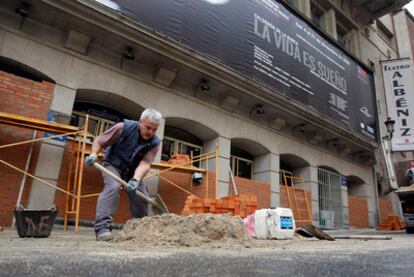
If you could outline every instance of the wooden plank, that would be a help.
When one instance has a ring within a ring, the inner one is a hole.
[[[59,123],[46,121],[18,115],[0,112],[0,123],[3,123],[11,125],[16,126],[33,129],[35,130],[51,132],[60,134],[72,132],[82,130],[77,127]]]

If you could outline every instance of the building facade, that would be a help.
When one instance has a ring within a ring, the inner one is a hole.
[[[220,38],[211,48],[212,39],[238,35],[238,26],[226,25],[223,30],[207,29],[217,19],[214,11],[203,18],[171,17],[161,18],[162,3],[157,1],[146,7],[153,12],[139,16],[116,1],[83,1],[45,0],[41,1],[10,1],[0,4],[0,71],[1,111],[43,119],[60,116],[66,124],[82,125],[86,114],[91,114],[91,133],[98,134],[116,122],[126,118],[137,119],[144,108],[151,107],[163,113],[163,121],[157,133],[164,145],[156,161],[168,161],[174,153],[197,154],[218,150],[217,168],[211,160],[210,171],[219,173],[208,196],[217,198],[231,194],[229,168],[233,171],[240,191],[258,194],[259,207],[286,206],[285,188],[280,186],[297,177],[304,181],[287,185],[303,187],[309,193],[313,223],[325,228],[374,227],[378,222],[382,209],[390,209],[392,199],[380,199],[387,176],[381,166],[380,138],[385,132],[382,122],[386,119],[384,94],[379,61],[398,57],[398,50],[391,18],[384,15],[402,7],[408,1],[367,1],[363,4],[351,4],[347,1],[257,1],[264,10],[280,17],[294,18],[299,26],[306,26],[315,37],[325,42],[325,50],[318,47],[312,50],[322,54],[326,51],[344,53],[345,60],[354,64],[363,78],[373,77],[373,109],[366,116],[373,119],[373,133],[366,135],[324,112],[323,106],[318,110],[318,103],[305,103],[301,95],[293,96],[266,80],[280,75],[265,76],[241,70],[235,60],[247,54],[240,50],[243,41],[236,40],[221,44]],[[67,180],[70,141],[52,141],[36,144],[28,165],[32,173],[64,188]],[[54,203],[64,210],[64,196],[35,180],[26,180],[22,203],[30,209],[45,209]],[[20,174],[0,165],[3,196],[0,219],[0,225],[9,225],[22,179]],[[148,181],[150,193],[160,192],[171,211],[179,213],[187,196],[157,178]],[[21,168],[25,167],[29,151],[28,146],[14,150],[0,150],[0,157]],[[32,138],[33,132],[6,126],[0,131],[2,143]],[[84,182],[86,191],[99,192],[103,185],[98,173],[92,169],[86,169]],[[269,40],[266,28],[277,29],[259,15],[253,17],[250,27],[256,26],[255,35],[260,34],[263,43]],[[95,199],[87,199],[82,204],[81,219],[93,220]],[[292,40],[280,35],[282,53],[295,57]],[[115,220],[121,222],[129,217],[124,194]],[[340,78],[334,73],[326,73],[331,82],[326,93],[341,87]],[[254,53],[262,61],[271,59],[270,53],[255,47]],[[188,176],[170,173],[170,177],[187,187]],[[223,10],[234,16],[243,10],[224,6],[235,2],[223,1]],[[342,97],[332,97],[329,102],[337,107],[347,109]],[[177,15],[189,8],[173,6]],[[186,32],[192,34],[181,40],[180,35]],[[162,29],[164,20],[171,29]],[[352,96],[362,91],[348,91]],[[306,86],[297,80],[296,87]],[[212,52],[215,44],[221,47]],[[211,6],[210,1],[199,1]]]

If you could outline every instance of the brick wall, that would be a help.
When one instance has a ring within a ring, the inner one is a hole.
[[[257,195],[258,199],[257,208],[259,209],[266,208],[270,208],[270,185],[266,183],[262,183],[257,181],[243,178],[235,176],[236,177],[234,177],[237,189],[239,194],[253,194]]]
[[[37,82],[0,71],[0,111],[40,119],[46,119],[49,111],[54,89],[54,84],[46,82]],[[14,208],[17,200],[20,184],[24,175],[2,164],[0,164],[0,226],[10,226],[12,221],[12,211]],[[0,159],[12,164],[19,168],[24,169],[30,148],[30,144],[15,146],[10,148],[0,149]],[[21,141],[32,139],[33,130],[19,128],[1,124],[0,133],[0,145]],[[35,143],[29,172],[33,173],[37,159],[40,143]],[[22,204],[26,206],[32,180],[29,176],[22,200]],[[37,135],[41,137],[42,133]]]
[[[348,202],[349,216],[350,226],[358,228],[367,228],[369,227],[368,216],[368,207],[367,200],[363,198],[352,196],[348,196]]]
[[[388,199],[382,198],[380,196],[379,200],[380,212],[380,222],[388,217],[388,214],[393,213],[392,204],[391,200],[386,200]]]
[[[300,220],[309,220],[312,214],[312,203],[311,192],[307,190],[296,188],[294,192],[292,187],[287,187],[287,190],[285,185],[280,185],[280,207],[286,208],[291,208],[296,221],[297,221],[296,225],[300,225]],[[293,207],[292,209],[289,204],[288,192],[289,190],[289,195],[291,199]],[[296,208],[296,204],[293,197],[294,193],[295,192],[298,209]],[[306,202],[305,194],[304,194],[305,192],[308,202],[307,206]],[[310,211],[310,216],[308,215]]]
[[[181,213],[184,207],[185,201],[189,194],[181,190],[170,184],[166,180],[160,179],[159,186],[159,193],[162,198],[166,204],[170,212],[178,214],[182,214]],[[196,195],[201,198],[206,198],[206,177],[204,176],[204,184],[193,184],[191,189],[191,174],[187,173],[169,171],[169,172],[162,173],[162,177],[189,191],[192,191]],[[215,198],[215,172],[209,172],[208,198]]]

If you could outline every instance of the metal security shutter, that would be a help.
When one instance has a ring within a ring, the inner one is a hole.
[[[319,168],[318,171],[318,180],[319,200],[320,222],[320,226],[327,229],[336,228],[343,228],[343,216],[341,196],[341,175],[334,172]]]

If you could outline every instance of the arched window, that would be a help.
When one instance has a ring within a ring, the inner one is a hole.
[[[79,102],[74,104],[74,108],[72,114],[71,125],[80,127],[84,125],[86,116],[87,113],[89,116],[88,131],[96,137],[98,135],[104,132],[111,127],[116,123],[121,122],[128,117],[121,113],[107,107],[95,104]]]
[[[165,129],[163,143],[161,160],[167,161],[175,154],[184,154],[188,155],[192,157],[198,156],[202,154],[202,141],[198,138],[192,134],[182,129],[175,127],[170,126],[166,126]],[[199,162],[192,164],[195,166],[199,166]]]
[[[252,178],[253,163],[253,159],[254,157],[249,153],[238,147],[232,145],[231,148],[231,155],[230,164],[232,171],[235,176],[238,176],[243,178],[250,179]]]

